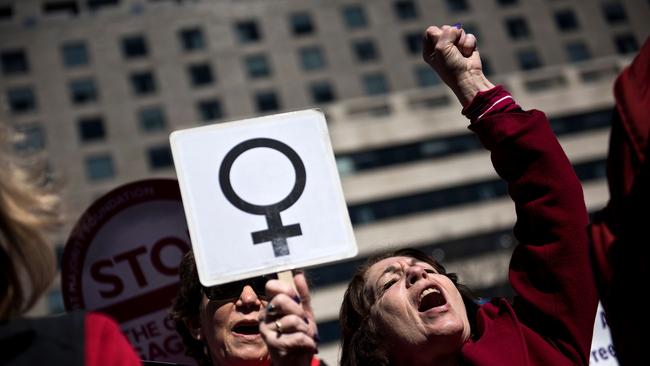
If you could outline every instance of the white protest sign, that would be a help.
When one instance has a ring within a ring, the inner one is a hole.
[[[615,350],[613,345],[611,336],[605,315],[605,312],[601,303],[599,304],[594,326],[590,357],[590,366],[618,366],[618,363]]]
[[[324,116],[319,110],[302,111],[176,131],[170,137],[173,155],[200,280],[203,285],[211,286],[254,276],[343,259],[356,255],[357,249],[337,170]]]
[[[182,340],[176,331],[174,322],[169,316],[169,309],[178,289],[179,277],[179,262],[190,247],[178,183],[171,179],[152,179],[131,183],[117,188],[96,200],[83,214],[75,226],[66,245],[62,261],[61,284],[66,310],[82,309],[106,313],[118,322],[123,332],[142,359],[187,364],[196,364],[193,360],[186,356]]]

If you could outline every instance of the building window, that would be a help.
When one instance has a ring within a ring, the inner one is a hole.
[[[46,14],[67,14],[75,16],[79,14],[79,7],[76,1],[64,1],[58,0],[60,1],[50,1],[43,4],[43,12]]]
[[[529,38],[531,34],[526,20],[521,17],[510,18],[505,20],[505,23],[508,34],[512,39],[516,40]]]
[[[31,87],[17,87],[15,88],[8,89],[7,93],[7,97],[10,109],[12,113],[18,114],[30,112],[36,110],[37,106],[36,97]]]
[[[446,0],[447,7],[450,13],[455,13],[467,11],[469,10],[469,5],[468,5],[466,0]]]
[[[188,66],[188,72],[191,82],[192,86],[196,87],[200,87],[212,84],[214,81],[212,70],[209,64],[201,63],[203,64],[196,64]]]
[[[223,112],[221,104],[219,100],[215,99],[210,99],[197,102],[197,106],[199,117],[202,122],[206,122],[216,120],[223,118]]]
[[[136,95],[149,95],[155,93],[156,89],[156,83],[154,77],[152,73],[148,71],[144,71],[142,72],[136,72],[131,74],[130,79],[133,93]]]
[[[345,24],[348,29],[358,29],[367,27],[368,23],[364,9],[364,8],[359,5],[351,5],[345,6],[342,10],[342,16]]]
[[[542,66],[542,62],[536,50],[531,49],[527,50],[522,50],[516,53],[520,68],[523,70],[528,70],[538,68]]]
[[[303,70],[308,71],[312,70],[323,69],[326,64],[324,56],[322,50],[317,46],[307,46],[309,47],[304,47],[299,50],[300,63]]]
[[[365,95],[378,95],[388,93],[389,89],[388,83],[384,75],[380,73],[373,73],[369,74],[363,75],[362,79]]]
[[[36,124],[32,124],[28,125],[21,125],[15,129],[18,134],[18,141],[14,145],[15,151],[21,153],[31,153],[40,151],[45,148],[45,132],[43,126]]]
[[[132,59],[137,58],[146,57],[148,53],[147,43],[143,36],[139,35],[135,35],[122,38],[122,51],[124,58],[128,59]]]
[[[418,15],[418,11],[415,3],[411,0],[398,0],[393,3],[394,11],[398,19],[403,20],[407,20],[416,19]]]
[[[13,9],[12,5],[4,5],[0,6],[0,21],[8,20],[12,18],[13,16]]]
[[[375,61],[379,59],[379,54],[377,49],[373,40],[366,39],[364,40],[358,40],[353,42],[352,47],[357,60],[362,63]]]
[[[63,62],[65,66],[70,68],[74,67],[83,66],[89,64],[89,57],[88,53],[87,48],[84,42],[79,41],[77,42],[70,42],[62,45],[61,49]]]
[[[98,94],[94,83],[92,79],[78,79],[70,82],[69,87],[71,102],[74,104],[83,104],[93,102],[98,99]]]
[[[95,155],[86,157],[85,161],[86,175],[87,179],[92,182],[95,182],[104,180],[109,179],[115,176],[115,170],[112,157],[107,154],[103,154],[99,155]]]
[[[314,33],[315,29],[311,16],[308,13],[302,12],[300,13],[295,13],[290,16],[290,22],[292,33],[297,36],[308,35]]]
[[[326,81],[318,81],[310,84],[309,87],[309,91],[312,97],[312,101],[317,104],[324,103],[328,103],[334,101],[336,98],[334,90],[330,82]]]
[[[426,65],[417,65],[414,70],[415,77],[418,87],[429,87],[438,85],[442,84],[440,79],[434,70],[432,70],[430,66]]]
[[[607,21],[607,22],[611,24],[615,24],[622,23],[627,21],[627,16],[624,8],[622,4],[618,1],[608,1],[601,4],[602,8],[603,15]]]
[[[555,12],[554,17],[555,15],[555,22],[558,29],[565,32],[568,31],[573,31],[579,29],[579,24],[576,16],[573,10],[569,9],[565,9],[567,10],[562,10]]]
[[[518,3],[518,0],[497,0],[497,3],[502,7],[512,6]]]
[[[205,39],[203,33],[201,29],[197,27],[198,28],[189,28],[180,30],[178,34],[183,50],[188,51],[192,51],[201,50],[205,48]]]
[[[78,121],[79,138],[82,143],[95,142],[104,140],[106,136],[106,133],[103,120],[101,117],[86,117],[88,118],[83,118]]]
[[[151,132],[164,130],[166,126],[166,118],[164,112],[162,108],[157,106],[151,106],[140,109],[137,116],[139,124],[141,130],[147,132]]]
[[[92,11],[98,10],[99,9],[103,7],[114,6],[120,5],[119,4],[120,0],[88,0],[87,2],[88,8]]]
[[[252,79],[269,77],[271,74],[271,69],[270,64],[266,55],[262,54],[255,55],[250,55],[244,58],[244,62],[248,77]]]
[[[591,54],[587,46],[584,42],[580,41],[575,41],[577,42],[572,42],[565,45],[565,48],[568,59],[571,62],[579,62],[587,60],[591,58]]]
[[[280,104],[279,99],[277,95],[274,91],[263,91],[255,93],[255,100],[256,108],[258,112],[265,112],[276,111],[280,109]]]
[[[243,44],[256,42],[261,40],[261,34],[258,29],[257,23],[251,19],[246,21],[240,21],[235,24],[235,30],[237,37],[238,41]]]
[[[29,71],[29,65],[26,54],[23,50],[15,49],[17,50],[12,50],[4,51],[0,54],[0,58],[2,66],[2,71],[4,75],[15,75],[24,74]]]
[[[618,54],[625,54],[636,53],[639,48],[637,41],[633,33],[626,33],[624,34],[617,35],[614,37],[614,41]]]
[[[421,32],[412,32],[404,35],[404,42],[407,53],[414,55],[418,54],[419,55],[422,51],[422,36]]]
[[[149,148],[147,152],[149,167],[154,170],[161,169],[167,169],[173,167],[173,159],[171,150],[168,144],[163,146],[158,146]]]

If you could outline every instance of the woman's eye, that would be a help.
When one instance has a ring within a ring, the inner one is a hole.
[[[383,285],[383,290],[387,290],[389,288],[398,281],[394,279],[392,280],[391,280],[387,282]]]
[[[425,272],[428,273],[432,274],[436,274],[436,271],[432,269],[426,269]]]

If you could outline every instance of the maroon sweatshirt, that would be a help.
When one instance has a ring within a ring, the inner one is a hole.
[[[567,158],[552,131],[544,114],[537,110],[523,111],[500,86],[479,94],[463,112],[472,120],[470,129],[476,133],[485,147],[491,151],[491,159],[498,174],[507,182],[509,193],[515,204],[517,218],[514,233],[519,242],[510,263],[509,280],[516,294],[512,304],[504,299],[495,299],[481,306],[478,312],[474,339],[462,346],[462,362],[466,365],[555,365],[588,365],[593,326],[597,307],[597,293],[589,253],[587,233],[588,219],[581,186]]]
[[[619,363],[621,366],[648,364],[646,352],[650,320],[647,314],[647,301],[640,296],[648,287],[647,282],[650,278],[650,237],[648,233],[650,222],[650,161],[646,158],[650,152],[649,138],[650,134],[650,39],[648,39],[631,65],[623,71],[616,81],[614,89],[616,108],[612,121],[607,171],[610,197],[607,207],[595,215],[589,230],[594,254],[599,293],[606,313]]]

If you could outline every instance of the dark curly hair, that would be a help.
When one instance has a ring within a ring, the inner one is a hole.
[[[372,293],[365,290],[366,276],[369,268],[374,264],[384,259],[397,256],[410,257],[429,264],[439,273],[444,275],[450,279],[459,291],[463,299],[470,324],[471,330],[475,329],[475,317],[478,309],[477,298],[468,287],[459,283],[457,275],[453,273],[447,273],[444,267],[429,255],[417,249],[405,248],[372,257],[368,262],[359,268],[353,277],[345,293],[340,313],[340,321],[342,336],[341,366],[354,366],[367,365],[386,366],[391,365],[388,354],[381,343],[382,336],[376,324],[371,320],[370,313],[371,307],[377,300]]]
[[[197,360],[199,366],[212,366],[212,361],[210,356],[206,349],[205,343],[194,338],[189,327],[193,324],[199,324],[200,321],[199,314],[203,293],[199,280],[195,262],[193,252],[189,251],[183,258],[180,264],[179,270],[180,276],[180,284],[177,296],[174,301],[170,315],[175,322],[177,331],[180,335],[186,348],[185,354]]]

